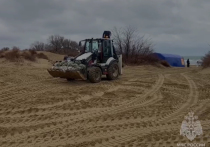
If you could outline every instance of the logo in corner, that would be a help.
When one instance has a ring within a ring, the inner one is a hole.
[[[194,112],[190,112],[189,111],[188,116],[185,116],[185,119],[182,123],[180,131],[180,135],[186,136],[190,141],[194,140],[196,136],[204,134],[203,133],[201,124],[199,120],[196,120],[199,118],[196,116],[194,116]]]

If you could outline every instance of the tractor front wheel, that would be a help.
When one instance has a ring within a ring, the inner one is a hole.
[[[93,83],[97,83],[101,81],[102,73],[101,69],[98,67],[90,67],[89,70],[88,77],[90,82]]]
[[[114,80],[118,78],[119,74],[119,67],[117,62],[112,62],[114,63],[110,63],[112,64],[108,67],[107,72],[108,70],[108,74],[106,75],[108,80]]]

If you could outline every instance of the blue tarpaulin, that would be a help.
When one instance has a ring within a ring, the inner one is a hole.
[[[154,55],[156,55],[160,60],[164,60],[168,62],[171,66],[176,67],[185,67],[184,57],[183,59],[183,57],[179,55],[169,54],[158,53],[154,53]]]

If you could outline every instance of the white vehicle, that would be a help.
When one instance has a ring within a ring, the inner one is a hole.
[[[93,83],[96,83],[101,81],[102,75],[106,75],[106,77],[110,80],[114,80],[118,78],[122,73],[122,55],[117,55],[113,44],[113,40],[110,39],[111,33],[110,31],[104,31],[103,36],[102,38],[94,39],[86,39],[79,42],[79,46],[83,49],[81,49],[81,54],[73,59],[74,62],[79,62],[85,65],[86,69],[87,70],[75,71],[67,71],[63,72],[50,69],[48,70],[49,74],[53,76],[54,77],[66,78],[68,80],[79,79],[88,80]]]
[[[202,62],[203,61],[199,60],[197,62],[197,67],[200,66],[201,66]]]

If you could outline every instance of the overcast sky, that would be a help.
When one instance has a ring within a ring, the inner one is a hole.
[[[183,55],[203,55],[210,50],[210,23],[210,0],[97,0],[17,0],[0,0],[0,48],[8,46],[8,47],[17,46],[21,48],[27,48],[35,41],[46,41],[49,35],[58,34],[70,39],[77,41],[91,37],[101,37],[104,30],[111,30],[114,26],[118,27],[130,25],[138,29],[141,34],[149,36],[155,44],[154,48],[157,52],[178,54]]]

